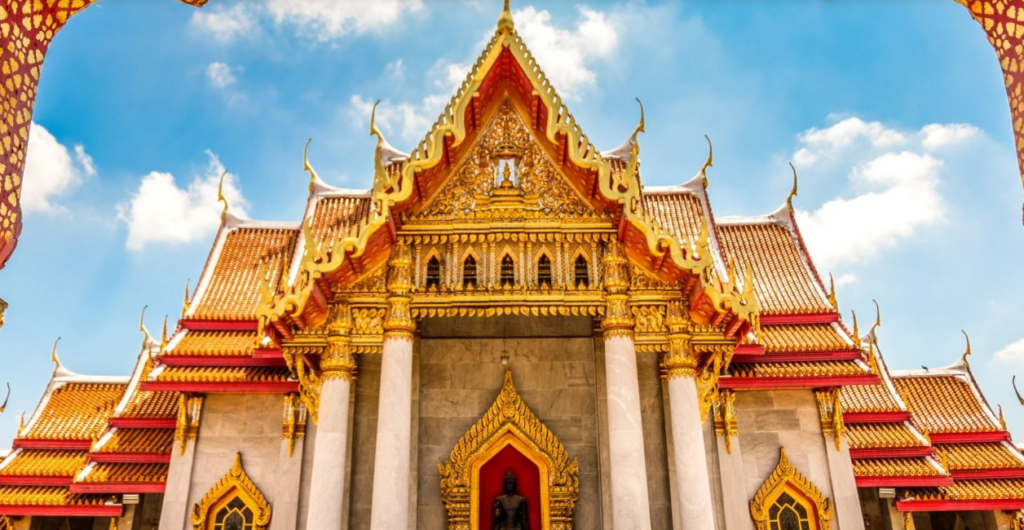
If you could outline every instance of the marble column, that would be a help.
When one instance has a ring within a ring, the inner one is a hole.
[[[390,293],[385,324],[381,370],[370,528],[374,530],[405,530],[409,528],[411,497],[411,451],[413,364],[413,336],[415,324],[411,317],[409,292],[411,288],[410,275],[411,261],[408,248],[404,243],[399,243],[392,249],[388,287]]]
[[[159,528],[174,530],[192,530],[189,514],[192,507],[189,503],[190,488],[194,465],[196,444],[203,398],[181,394],[179,398],[179,407],[174,447],[170,462],[161,512]]]
[[[333,304],[330,309],[328,347],[321,361],[321,386],[319,394],[319,406],[316,412],[317,426],[315,441],[314,458],[310,479],[307,527],[328,530],[339,530],[342,524],[346,481],[345,476],[347,451],[350,438],[349,427],[350,393],[355,380],[356,363],[351,353],[351,316],[349,308],[342,304]],[[297,461],[301,467],[301,451]]]
[[[842,418],[841,388],[815,391],[821,416],[822,430],[826,445],[826,454],[832,488],[832,495],[838,527],[843,530],[864,529],[864,522],[861,506],[848,445],[843,438],[845,430]]]
[[[651,530],[650,509],[636,355],[633,333],[633,319],[629,308],[627,291],[629,283],[625,257],[619,244],[613,240],[606,249],[605,264],[606,313],[602,323],[605,345],[605,356],[609,458],[613,529],[619,530]]]
[[[725,530],[753,530],[754,526],[749,510],[749,499],[746,492],[742,452],[737,436],[735,403],[735,393],[729,390],[721,390],[719,402],[716,407],[715,426],[718,468],[720,476]]]
[[[287,394],[284,398],[284,416],[282,432],[283,436],[279,452],[278,463],[274,488],[275,492],[273,510],[273,517],[270,524],[270,530],[298,530],[299,492],[300,488],[307,412],[305,406],[297,394]]]
[[[691,337],[686,328],[688,322],[681,302],[672,302],[667,309],[666,324],[670,327],[669,350],[664,359],[669,397],[669,412],[672,431],[676,486],[674,491],[683,530],[699,530],[715,528],[714,510],[702,426],[703,420],[699,403],[696,378],[699,361],[692,347]]]

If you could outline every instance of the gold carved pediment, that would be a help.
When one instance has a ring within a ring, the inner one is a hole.
[[[809,528],[813,530],[830,530],[833,513],[833,508],[831,503],[811,481],[798,470],[788,459],[785,448],[781,448],[778,465],[750,502],[751,515],[758,530],[767,530],[780,527],[780,519],[787,516],[799,522],[802,528]]]
[[[226,475],[206,493],[199,503],[194,504],[191,513],[191,522],[195,530],[218,530],[227,524],[226,519],[234,517],[242,522],[242,527],[257,530],[265,530],[270,524],[272,509],[266,498],[259,490],[242,467],[241,454],[235,456],[233,465]]]
[[[561,173],[532,133],[515,107],[509,100],[504,100],[493,114],[474,145],[417,217],[421,219],[457,219],[555,216],[559,217],[592,215],[592,209]]]
[[[543,530],[571,530],[575,506],[579,493],[579,465],[575,458],[571,459],[566,449],[556,437],[536,416],[522,400],[514,386],[511,371],[506,371],[503,386],[497,398],[488,410],[463,436],[450,454],[449,462],[439,463],[441,497],[447,509],[450,530],[476,530],[479,489],[478,476],[481,466],[504,445],[512,445],[535,461],[540,468],[541,484],[541,509]]]

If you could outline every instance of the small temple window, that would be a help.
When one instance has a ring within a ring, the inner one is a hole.
[[[471,287],[475,288],[477,285],[477,264],[475,258],[472,256],[468,256],[463,263],[463,287],[466,288]]]
[[[515,264],[510,255],[506,254],[501,261],[500,278],[500,286],[503,287],[509,286],[510,287],[514,285],[515,281]]]
[[[543,254],[539,259],[537,265],[537,285],[540,287],[545,287],[550,288],[552,285],[552,279],[551,262],[547,255]]]
[[[439,289],[441,284],[440,263],[436,256],[434,256],[428,261],[426,271],[426,280],[425,285],[426,289]]]
[[[589,287],[590,284],[588,262],[581,254],[575,259],[574,270],[575,283],[576,287]]]
[[[214,521],[213,530],[254,530],[254,521],[255,517],[253,511],[238,497],[234,497],[215,514]]]
[[[769,524],[770,530],[810,530],[812,527],[812,522],[809,516],[807,508],[793,497],[787,493],[782,493],[769,509]]]

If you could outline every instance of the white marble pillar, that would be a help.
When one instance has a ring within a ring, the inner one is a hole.
[[[831,480],[834,506],[839,530],[864,530],[864,522],[848,444],[840,437],[838,441],[840,450],[836,450],[835,444],[837,441],[834,435],[826,435],[826,451]]]
[[[412,375],[413,346],[411,337],[389,335],[384,339],[381,376],[371,515],[371,530],[406,530],[409,524],[410,486]]]
[[[192,526],[188,515],[192,506],[188,504],[189,492],[195,455],[195,447],[196,441],[192,439],[185,442],[185,449],[183,453],[179,452],[177,440],[173,451],[169,467],[162,508],[160,514],[160,521],[159,528],[174,530],[191,530]]]
[[[309,502],[307,517],[307,527],[311,529],[338,530],[342,527],[344,499],[347,494],[345,472],[350,436],[349,427],[350,395],[355,379],[356,364],[350,350],[351,313],[345,304],[335,304],[330,307],[328,347],[321,361],[322,377],[319,400],[313,464],[310,477]],[[289,457],[301,468],[302,452],[299,447],[298,456]]]
[[[605,333],[605,358],[607,395],[611,493],[613,527],[617,530],[647,530],[651,528],[651,524],[639,387],[637,377],[636,353],[632,336],[625,334],[611,334]]]
[[[696,382],[693,376],[679,375],[675,376],[669,375],[668,383],[675,469],[677,501],[683,530],[701,530],[715,528],[714,515],[700,413],[698,404]]]
[[[270,530],[298,530],[299,496],[304,449],[305,433],[306,411],[300,399],[293,393],[284,398],[284,424],[283,431],[285,435],[280,447],[275,482],[274,480],[275,501],[273,507],[273,515],[270,525]]]
[[[727,446],[724,435],[716,437],[717,445],[717,453],[721,485],[725,530],[754,530],[754,524],[750,515],[743,466],[743,456],[738,438],[731,441],[731,452]]]

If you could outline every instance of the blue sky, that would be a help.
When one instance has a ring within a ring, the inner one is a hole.
[[[1022,191],[1016,167],[1007,104],[996,59],[975,22],[954,1],[793,1],[785,2],[589,3],[513,4],[518,28],[594,143],[612,149],[630,133],[638,117],[633,97],[641,97],[647,110],[647,133],[641,137],[645,185],[679,184],[697,172],[706,156],[705,133],[715,142],[715,166],[709,172],[715,216],[763,214],[781,205],[790,187],[789,160],[797,163],[802,178],[796,207],[819,268],[840,278],[839,305],[870,323],[875,297],[882,306],[881,346],[891,369],[951,365],[964,350],[961,328],[972,335],[974,372],[993,404],[1004,404],[1011,429],[1024,441],[1024,410],[1011,395],[1010,374],[1024,375],[1024,334],[1019,297],[1024,290],[1024,232],[1021,226]],[[0,337],[0,380],[11,380],[14,391],[7,414],[0,416],[0,447],[13,438],[20,410],[31,411],[50,377],[49,346],[60,335],[63,362],[78,373],[129,373],[139,349],[138,314],[148,304],[148,326],[156,331],[164,314],[178,315],[185,281],[198,278],[219,220],[214,181],[222,166],[231,171],[230,194],[234,204],[256,219],[300,219],[307,193],[301,146],[312,137],[311,159],[325,181],[341,187],[364,188],[370,185],[374,140],[367,135],[368,103],[380,98],[382,126],[391,143],[408,151],[428,128],[493,29],[500,1],[374,2],[339,8],[333,2],[265,0],[238,3],[213,0],[201,11],[170,1],[105,0],[73,18],[47,55],[34,120],[25,190],[26,226],[16,254],[0,276],[0,295],[12,305]]]

